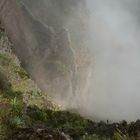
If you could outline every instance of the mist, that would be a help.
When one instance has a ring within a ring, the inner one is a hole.
[[[95,65],[93,69],[94,73],[91,79],[91,87],[87,97],[88,104],[85,110],[91,114],[90,117],[95,115],[99,118],[103,119],[116,120],[120,120],[124,119],[130,121],[134,120],[139,119],[140,115],[139,106],[140,108],[140,101],[139,103],[140,93],[139,95],[140,89],[139,85],[140,83],[140,75],[139,77],[140,69],[140,62],[139,64],[140,56],[140,50],[139,46],[140,40],[140,28],[139,24],[140,24],[139,20],[140,18],[138,13],[140,12],[138,8],[140,4],[140,2],[136,0],[135,1],[127,0],[120,1],[118,0],[109,0],[105,1],[101,0],[95,1],[88,1],[91,12],[91,24],[90,28],[91,40],[93,40],[90,46],[93,51]]]
[[[89,29],[90,38],[88,41],[88,46],[92,52],[92,64],[93,62],[92,71],[92,75],[88,80],[90,81],[90,85],[88,91],[77,97],[76,104],[78,99],[79,103],[78,105],[81,109],[80,112],[84,115],[93,119],[102,120],[109,120],[116,121],[125,120],[132,121],[140,118],[140,101],[139,103],[140,96],[139,91],[140,93],[140,61],[140,50],[139,46],[140,42],[140,23],[139,8],[140,2],[136,0],[134,1],[129,0],[123,1],[109,0],[105,1],[101,0],[87,0],[90,12]]]
[[[140,50],[139,46],[140,40],[140,15],[139,17],[140,9],[139,11],[140,2],[137,0],[91,0],[86,0],[87,7],[83,10],[84,4],[81,3],[84,1],[75,1],[74,5],[69,6],[71,1],[63,1],[64,7],[67,6],[66,9],[68,11],[62,11],[55,1],[48,1],[50,0],[40,2],[34,1],[34,4],[26,0],[23,0],[23,3],[28,7],[35,18],[39,19],[42,23],[46,23],[52,26],[56,22],[55,19],[59,19],[58,24],[53,26],[57,33],[62,25],[68,29],[71,35],[72,47],[77,46],[81,47],[86,46],[90,51],[90,60],[91,62],[85,70],[86,76],[82,85],[83,88],[76,90],[76,94],[72,94],[68,89],[65,95],[54,94],[50,95],[53,99],[65,108],[69,110],[75,110],[85,117],[95,120],[105,120],[118,121],[122,120],[133,121],[140,118],[140,101],[139,103],[140,95]],[[40,83],[42,90],[47,91],[47,85],[44,78],[45,72],[41,72],[41,77],[43,82]],[[50,12],[47,17],[46,14],[47,11]],[[47,20],[54,17],[54,20]],[[38,74],[37,80],[40,76]],[[68,14],[63,14],[66,12]],[[80,22],[79,20],[82,18]],[[82,20],[83,22],[80,24]],[[77,83],[80,85],[81,83]]]

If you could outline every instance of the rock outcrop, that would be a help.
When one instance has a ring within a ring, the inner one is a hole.
[[[0,20],[5,28],[7,33],[13,44],[13,49],[15,53],[19,58],[23,67],[26,69],[32,79],[36,81],[40,88],[45,91],[53,97],[59,95],[60,98],[64,97],[66,93],[70,95],[75,94],[76,90],[77,80],[77,72],[75,48],[79,48],[85,46],[84,41],[82,38],[86,37],[86,26],[87,28],[86,19],[88,14],[86,9],[85,2],[82,0],[77,1],[71,0],[66,1],[64,0],[59,1],[53,0],[44,1],[44,0],[39,1],[37,0],[30,1],[24,0],[19,1],[13,0],[2,0],[0,3]]]

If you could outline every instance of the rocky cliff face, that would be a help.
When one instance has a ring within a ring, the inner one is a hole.
[[[30,1],[25,0],[17,1],[13,0],[7,1],[6,0],[0,2],[1,11],[0,15],[0,19],[6,30],[10,38],[14,45],[13,48],[15,52],[19,58],[23,66],[29,73],[32,79],[34,79],[41,88],[43,90],[47,91],[51,95],[56,96],[61,98],[65,96],[66,93],[70,95],[75,94],[76,90],[77,79],[77,70],[76,57],[75,48],[85,46],[83,38],[86,36],[86,26],[87,28],[86,20],[88,13],[86,9],[85,2],[82,0],[77,1],[71,0],[66,1],[64,0],[58,1],[54,0],[48,1],[41,0],[41,1],[36,0]]]

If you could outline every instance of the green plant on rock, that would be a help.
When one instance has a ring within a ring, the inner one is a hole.
[[[19,128],[25,126],[25,123],[22,117],[21,119],[19,116],[17,116],[10,118],[10,119],[9,123],[10,121],[10,126],[14,128]]]
[[[15,98],[11,100],[11,113],[15,113],[20,114],[22,111],[23,103],[20,102],[17,98],[16,96]]]
[[[21,77],[19,78],[25,79],[29,78],[29,76],[27,72],[22,68],[18,65],[13,65],[14,69],[15,72],[19,74],[18,75]]]
[[[11,103],[10,113],[10,117],[9,121],[11,126],[14,127],[22,127],[24,125],[23,112],[24,114],[23,110],[24,106],[23,102],[16,97],[12,99],[11,98],[11,102],[10,105]]]

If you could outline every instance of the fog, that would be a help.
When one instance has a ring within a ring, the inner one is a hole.
[[[140,118],[140,101],[139,103],[140,95],[140,61],[139,63],[140,57],[140,50],[139,46],[140,40],[140,26],[139,18],[140,20],[139,14],[140,10],[139,9],[140,2],[136,0],[105,0],[107,1],[99,0],[88,0],[90,11],[91,9],[91,24],[90,28],[91,37],[93,41],[91,47],[93,49],[94,59],[95,57],[94,75],[91,81],[92,88],[88,94],[87,100],[88,104],[86,109],[91,115],[94,114],[100,118],[118,120],[126,119],[127,120],[134,120]]]
[[[53,5],[53,1],[42,1],[43,4],[35,2],[31,4],[29,1],[23,0],[29,8],[34,16],[40,20],[45,23],[51,16],[54,16],[54,19],[59,17],[61,22],[58,23],[57,27],[61,26],[61,24],[69,29],[72,36],[72,41],[74,41],[76,45],[86,45],[90,49],[91,55],[91,59],[92,63],[90,67],[87,71],[87,76],[85,80],[85,86],[82,92],[77,91],[75,95],[66,94],[62,101],[59,97],[59,103],[67,109],[74,109],[83,115],[94,120],[104,120],[119,121],[124,119],[130,121],[135,120],[140,118],[140,75],[140,49],[139,45],[140,41],[140,15],[139,17],[140,9],[139,11],[140,1],[138,0],[87,0],[88,17],[82,11],[83,5],[81,6],[80,1],[75,4],[75,6],[72,5],[69,9],[68,16],[64,15],[63,14],[57,5]],[[86,20],[87,24],[86,33],[84,30],[84,36],[82,35],[79,27],[80,25],[77,19],[78,15],[79,16]],[[49,17],[45,15],[47,10],[50,11]],[[71,3],[64,1],[65,4],[69,5]],[[46,86],[45,81],[42,86]],[[51,15],[53,12],[58,14]],[[54,22],[50,23],[50,25]]]

